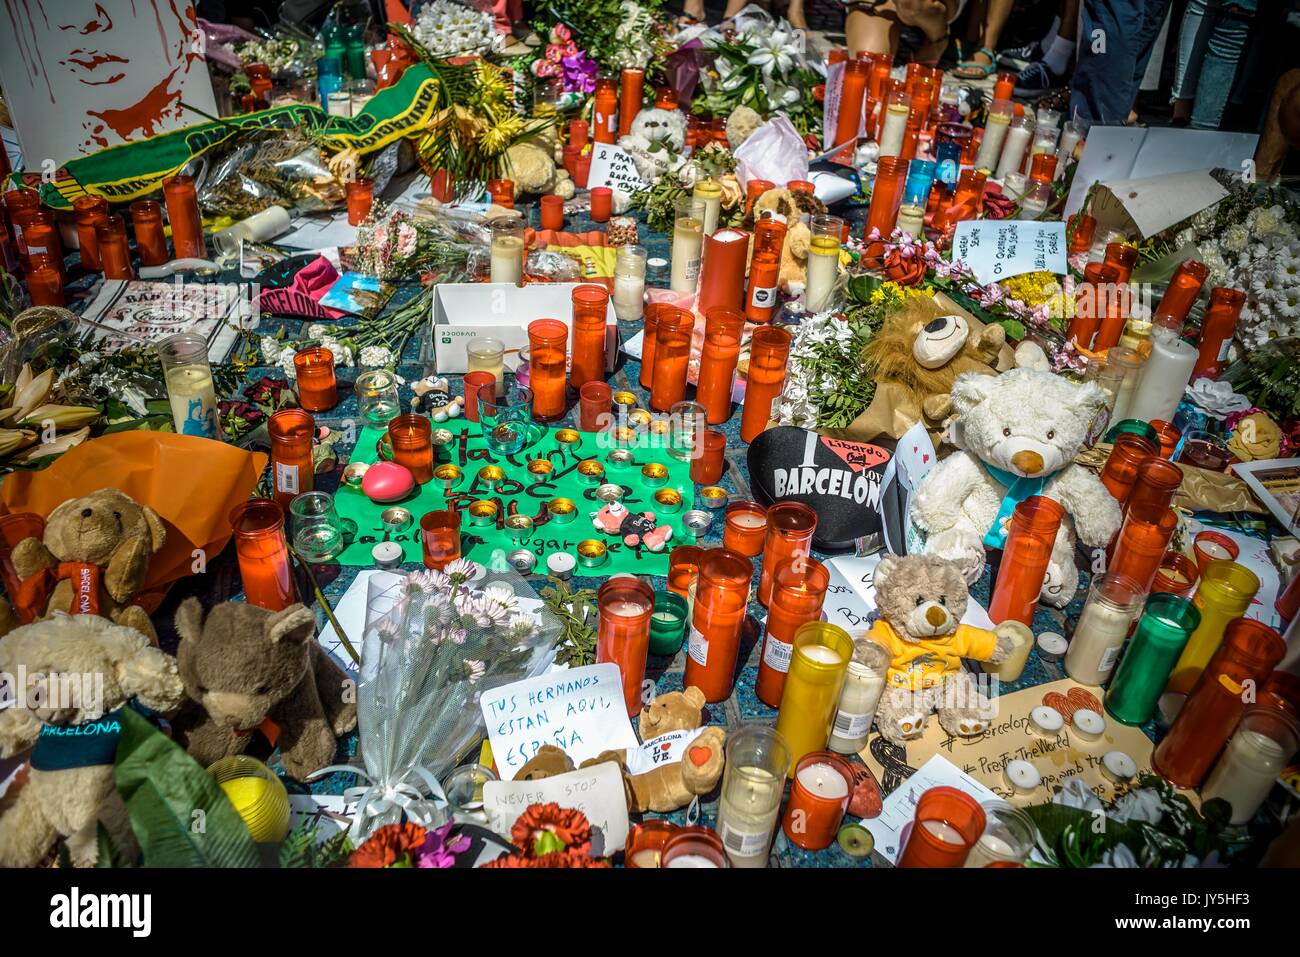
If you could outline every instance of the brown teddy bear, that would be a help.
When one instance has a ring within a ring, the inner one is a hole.
[[[515,200],[525,193],[554,194],[568,200],[574,196],[576,187],[561,162],[562,152],[555,126],[550,126],[508,147],[505,156],[505,168],[513,182]]]
[[[176,655],[188,700],[173,723],[175,738],[204,767],[226,756],[245,752],[253,731],[261,729],[279,747],[287,774],[300,781],[334,760],[337,737],[352,730],[358,720],[352,682],[315,641],[315,616],[302,604],[293,604],[279,613],[234,601],[217,605],[205,619],[200,601],[190,597],[179,607],[175,622],[181,641]]]
[[[35,867],[47,857],[57,840],[64,837],[73,865],[93,866],[98,856],[98,824],[103,823],[115,846],[129,852],[137,846],[125,806],[115,788],[114,769],[122,712],[127,706],[169,712],[180,705],[185,695],[174,658],[154,647],[143,634],[99,616],[55,614],[52,618],[21,626],[0,640],[0,674],[27,675],[26,687],[11,687],[16,706],[0,709],[0,757],[9,757],[33,747],[26,779],[13,785],[0,802],[0,867]]]
[[[873,624],[868,635],[893,655],[875,721],[883,737],[897,745],[922,735],[930,714],[937,711],[941,726],[952,735],[967,737],[981,735],[989,726],[990,705],[960,661],[964,658],[995,663],[1005,660],[1016,645],[1014,624],[998,626],[994,632],[961,623],[969,598],[965,579],[958,564],[928,554],[883,557],[874,571],[875,598],[880,617]]]
[[[744,219],[743,226],[752,233],[755,221],[759,219],[779,217],[788,225],[782,250],[778,285],[788,291],[792,283],[802,285],[806,280],[807,260],[812,232],[803,217],[826,214],[827,208],[824,203],[811,194],[801,192],[795,193],[781,186],[767,191],[756,198],[750,211]]]
[[[75,614],[98,614],[141,632],[157,644],[156,633],[146,610],[131,602],[146,583],[151,557],[163,548],[167,530],[158,514],[117,489],[104,489],[62,503],[48,515],[42,539],[28,538],[16,544],[10,558],[22,584],[20,606],[41,607],[40,596],[45,595],[45,618],[57,611]]]
[[[721,727],[707,726],[688,743],[680,760],[668,762],[641,773],[629,773],[626,752],[622,750],[605,751],[578,766],[584,768],[608,761],[617,763],[622,771],[629,810],[633,812],[667,812],[683,807],[696,796],[706,794],[716,785],[723,771],[725,732]],[[700,727],[705,699],[699,688],[689,687],[685,691],[656,696],[641,712],[639,726],[643,742],[647,743],[675,731],[690,731]],[[515,776],[515,780],[538,780],[575,770],[575,764],[561,748],[544,744]]]

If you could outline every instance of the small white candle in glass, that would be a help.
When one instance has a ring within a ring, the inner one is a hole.
[[[884,116],[883,126],[879,142],[879,156],[895,156],[900,155],[912,98],[905,93],[897,92],[889,97]]]
[[[683,197],[676,202],[671,258],[670,290],[677,292],[691,293],[696,291],[701,266],[705,204],[702,200],[692,197]]]
[[[1034,128],[1034,119],[1027,114],[1012,121],[1008,130],[995,174],[995,178],[1002,180],[1010,173],[1021,171],[1026,151],[1032,140]]]
[[[490,282],[519,284],[523,279],[525,243],[524,238],[524,226],[521,220],[513,219],[492,224],[491,231],[490,264]]]
[[[831,305],[835,284],[838,278],[843,220],[837,216],[819,215],[811,219],[811,235],[807,260],[807,271],[805,291],[805,304],[808,311],[814,313],[823,311]]]
[[[999,159],[1014,113],[1013,103],[1007,100],[996,100],[991,105],[975,163],[975,168],[992,172]]]
[[[504,344],[501,340],[491,337],[476,337],[466,346],[467,364],[467,372],[482,371],[491,373],[496,379],[495,394],[499,397],[504,394]]]
[[[618,248],[615,261],[612,299],[616,317],[622,321],[641,319],[643,314],[646,279],[647,250],[640,245],[626,245]]]

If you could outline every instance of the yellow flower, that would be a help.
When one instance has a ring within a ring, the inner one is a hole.
[[[1031,307],[1037,307],[1055,296],[1059,296],[1062,291],[1060,283],[1056,275],[1045,271],[1039,271],[1020,275],[1001,280],[1000,283],[1010,297],[1022,302]]]
[[[502,154],[520,134],[523,128],[523,121],[518,115],[510,115],[481,131],[478,138],[479,145],[485,154],[491,156]]]

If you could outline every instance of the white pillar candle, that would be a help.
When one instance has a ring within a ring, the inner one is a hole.
[[[717,830],[733,867],[766,867],[773,831],[779,814],[785,782],[764,767],[746,766],[729,770],[729,778],[724,787],[718,809]]]
[[[703,203],[699,203],[699,218],[692,215],[683,216],[679,215],[674,224],[670,286],[671,291],[690,293],[695,292],[700,272],[703,240]]]
[[[813,235],[807,258],[807,271],[804,301],[807,312],[816,313],[828,308],[835,283],[838,277],[840,254],[840,243],[831,237]]]
[[[1066,165],[1073,160],[1074,153],[1082,137],[1082,132],[1074,122],[1067,122],[1063,127],[1057,153],[1058,157],[1058,163],[1055,176],[1060,179],[1064,174]]]
[[[523,260],[524,242],[522,238],[514,235],[500,235],[493,237],[491,244],[490,273],[490,281],[494,282],[519,284],[523,279]]]
[[[876,670],[861,660],[851,660],[848,666],[846,677],[827,747],[831,751],[844,754],[858,753],[866,744],[869,732],[885,686],[886,675],[884,671]]]
[[[901,151],[909,110],[909,103],[905,100],[890,102],[885,112],[884,122],[879,144],[878,156],[897,156]]]
[[[1232,810],[1230,824],[1239,825],[1249,821],[1267,796],[1290,756],[1282,745],[1267,735],[1242,727],[1232,736],[1202,790],[1202,799],[1221,798],[1229,803]]]
[[[914,238],[921,238],[923,234],[925,209],[918,205],[904,204],[900,208],[896,226]]]
[[[1148,421],[1157,420],[1172,421],[1199,354],[1195,347],[1174,336],[1153,334],[1151,352],[1145,363],[1131,402],[1125,410],[1124,417]]]
[[[1082,612],[1064,661],[1065,671],[1070,678],[1082,684],[1100,686],[1111,674],[1133,622],[1136,609],[1132,604],[1124,605],[1091,595]]]
[[[975,168],[992,172],[1000,157],[1012,119],[1011,104],[1000,100],[991,106],[990,111],[975,163]],[[998,110],[1000,104],[1007,109]]]
[[[1024,155],[1033,135],[1034,126],[1032,118],[1027,115],[1013,121],[1008,130],[994,177],[1002,181],[1009,173],[1021,171]]]

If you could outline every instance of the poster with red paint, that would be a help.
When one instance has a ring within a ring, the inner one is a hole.
[[[0,81],[22,146],[23,162],[27,169],[40,170],[112,146],[204,121],[203,116],[184,107],[183,103],[213,117],[217,111],[203,53],[205,43],[190,0],[0,0]]]

